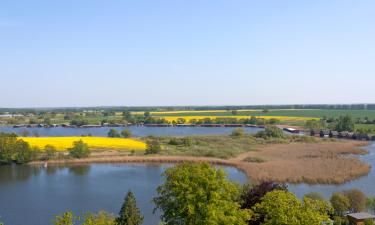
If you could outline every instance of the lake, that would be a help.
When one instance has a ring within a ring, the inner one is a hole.
[[[70,210],[74,212],[96,211],[103,210],[117,214],[120,209],[127,191],[131,189],[135,194],[139,208],[145,217],[144,224],[149,225],[159,224],[159,216],[152,213],[154,206],[151,201],[156,195],[156,187],[163,183],[163,179],[160,175],[165,169],[172,165],[164,164],[90,164],[92,165],[68,166],[50,166],[46,169],[40,167],[22,166],[4,166],[0,167],[0,220],[7,225],[42,225],[49,224],[54,215]],[[243,173],[234,168],[228,167],[223,167],[228,174],[230,179],[241,183],[245,183],[247,179]]]
[[[145,217],[145,224],[149,225],[158,224],[159,216],[152,213],[154,205],[150,202],[156,195],[156,187],[163,183],[163,178],[159,175],[172,164],[90,164],[92,165],[52,166],[46,168],[27,166],[0,166],[0,221],[4,221],[6,225],[35,225],[48,224],[53,215],[70,210],[78,213],[103,210],[117,214],[120,208],[126,193],[130,188],[135,193],[138,205]],[[375,173],[372,169],[369,175],[342,185],[325,185],[289,184],[289,190],[295,193],[300,197],[312,191],[321,192],[328,199],[333,192],[351,188],[357,188],[369,195],[375,196]],[[243,184],[248,181],[246,177],[241,171],[231,167],[223,167],[226,171],[230,179]],[[371,154],[360,157],[364,160],[375,167],[375,142],[367,147]],[[23,216],[18,216],[21,211]]]
[[[131,131],[133,136],[140,137],[152,135],[157,136],[176,136],[199,135],[214,135],[229,134],[236,128],[228,127],[156,127],[134,126],[128,127],[114,127],[113,129],[120,131],[127,129]],[[65,128],[61,127],[51,128],[22,128],[4,127],[0,127],[0,132],[15,133],[21,136],[23,131],[28,131],[30,135],[33,135],[35,132],[41,136],[78,136],[91,134],[93,136],[107,136],[108,131],[113,128],[108,127],[90,128]],[[243,129],[248,133],[253,134],[263,129],[259,128],[245,127]]]

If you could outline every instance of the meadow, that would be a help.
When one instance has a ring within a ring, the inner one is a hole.
[[[118,138],[96,137],[21,137],[21,139],[27,142],[32,146],[37,147],[43,150],[46,145],[51,145],[55,147],[59,151],[66,151],[67,149],[72,147],[74,141],[78,141],[81,140],[89,145],[89,147],[93,149],[125,150],[144,151],[147,145],[143,142],[138,140],[125,138]]]

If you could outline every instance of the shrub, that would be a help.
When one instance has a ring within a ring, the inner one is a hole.
[[[48,160],[55,159],[57,154],[57,151],[55,147],[51,145],[46,145],[44,149],[45,149],[45,159]]]
[[[115,129],[111,128],[113,129],[110,129],[107,135],[107,136],[112,138],[116,138],[120,137],[120,133]]]
[[[231,134],[232,137],[243,137],[245,134],[245,130],[242,128],[237,128],[233,130]]]
[[[131,137],[132,134],[130,130],[126,129],[122,131],[121,134],[124,138],[128,138]]]
[[[268,138],[284,138],[284,134],[282,130],[279,128],[275,126],[267,126],[264,131],[259,131],[259,132],[255,134],[255,137],[267,139]]]
[[[260,163],[265,162],[267,161],[259,157],[248,157],[246,158],[242,161],[254,163]]]
[[[73,142],[73,147],[69,149],[68,148],[69,154],[70,156],[74,158],[84,158],[89,157],[89,156],[91,152],[87,144],[85,143],[81,140]]]
[[[161,146],[158,140],[154,139],[152,140],[147,141],[147,145],[146,149],[145,154],[156,154],[160,153],[161,149]]]

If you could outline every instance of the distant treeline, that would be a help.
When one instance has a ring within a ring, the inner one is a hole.
[[[375,104],[295,104],[293,105],[235,105],[227,106],[229,105],[217,106],[143,106],[139,107],[115,106],[102,107],[104,106],[96,107],[72,107],[50,108],[0,108],[0,113],[8,112],[11,113],[35,113],[43,111],[46,112],[53,112],[58,113],[71,112],[94,111],[163,111],[186,110],[226,110],[249,109],[327,109],[362,110],[364,109],[375,110]]]

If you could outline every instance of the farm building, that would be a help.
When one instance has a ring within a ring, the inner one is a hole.
[[[369,214],[370,213],[365,213],[361,212],[363,213],[356,213],[348,214],[347,216],[350,225],[364,225],[366,220],[375,220],[375,215]]]

